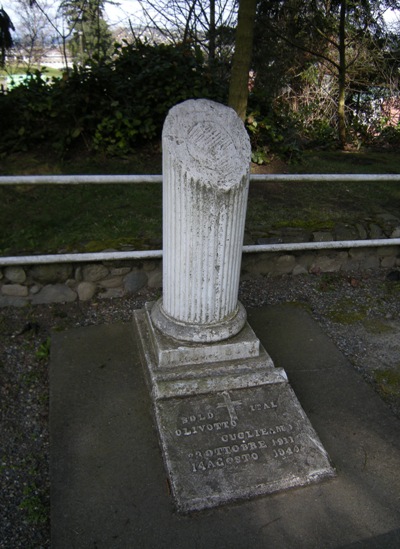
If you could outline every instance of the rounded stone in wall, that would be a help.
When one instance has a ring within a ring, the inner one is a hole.
[[[307,269],[303,266],[299,264],[297,264],[294,268],[292,272],[293,275],[295,276],[299,275],[308,274],[308,273]]]
[[[378,269],[380,266],[380,262],[378,256],[376,256],[368,255],[368,256],[364,258],[360,264],[361,268],[366,269]]]
[[[145,286],[148,280],[147,274],[142,271],[133,271],[124,277],[124,290],[128,293],[135,293]]]
[[[383,246],[378,248],[377,247],[377,252],[380,257],[396,256],[399,250],[399,246]]]
[[[143,270],[147,272],[154,271],[158,265],[158,261],[152,260],[145,260],[143,263]]]
[[[30,274],[33,280],[39,282],[47,284],[52,283],[63,282],[72,277],[73,269],[72,265],[68,264],[47,264],[45,265],[36,265],[30,269]]]
[[[148,287],[151,288],[162,288],[163,282],[162,272],[159,270],[151,272],[148,276]]]
[[[3,285],[1,290],[3,295],[19,297],[26,297],[28,294],[28,289],[27,287],[20,284],[14,283],[10,284],[7,284]]]
[[[130,271],[131,270],[130,267],[115,267],[110,269],[110,275],[113,276],[123,276],[127,275]]]
[[[381,259],[381,267],[384,268],[391,268],[395,266],[396,262],[396,257],[394,256],[387,256]]]
[[[331,257],[327,256],[321,256],[317,257],[311,268],[313,270],[319,270],[322,272],[334,272],[339,271],[343,262],[343,258],[339,257],[335,255],[335,256]]]
[[[122,276],[111,276],[99,281],[99,286],[103,287],[104,288],[116,288],[122,286],[122,282],[123,278]]]
[[[52,285],[50,284],[43,287],[36,295],[32,296],[32,304],[60,303],[69,302],[75,301],[77,297],[77,293],[63,284],[56,284]]]
[[[286,254],[281,256],[280,256],[275,263],[275,268],[274,270],[276,274],[287,274],[291,273],[296,264],[296,261],[293,255]]]
[[[78,285],[76,290],[80,301],[85,301],[89,300],[93,298],[96,292],[96,285],[92,282],[87,281],[83,281],[78,284]]]
[[[95,282],[103,279],[108,276],[109,272],[108,268],[101,264],[90,264],[92,265],[87,265],[83,267],[82,276],[83,274],[83,280],[86,281]]]
[[[18,266],[10,266],[5,268],[4,273],[5,278],[7,278],[10,282],[18,284],[25,282],[26,278],[26,274],[23,268]]]

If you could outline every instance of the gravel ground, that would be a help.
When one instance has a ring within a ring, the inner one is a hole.
[[[48,373],[50,338],[52,332],[82,326],[131,320],[131,311],[157,296],[148,291],[129,298],[110,300],[99,300],[88,303],[57,304],[5,309],[0,310],[0,442],[0,547],[9,549],[50,548],[49,501]],[[276,278],[248,277],[241,282],[240,298],[245,307],[257,307],[295,301],[305,307],[368,383],[372,384],[395,414],[400,417],[400,272],[375,271],[359,273],[289,276]]]

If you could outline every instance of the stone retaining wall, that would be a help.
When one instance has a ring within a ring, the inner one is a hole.
[[[12,266],[0,268],[0,307],[42,304],[57,302],[86,301],[93,299],[102,299],[113,298],[136,293],[145,287],[162,289],[162,267],[160,259],[150,259],[143,261],[125,261],[84,264],[56,264],[28,266]],[[242,264],[242,276],[254,275],[275,276],[286,274],[297,275],[311,273],[316,274],[330,272],[352,272],[360,270],[384,268],[389,269],[400,268],[400,246],[383,246],[371,248],[357,248],[345,250],[328,250],[286,253],[264,253],[244,254]]]

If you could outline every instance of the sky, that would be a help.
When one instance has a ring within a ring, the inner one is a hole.
[[[135,24],[135,19],[139,22],[137,18],[140,18],[140,3],[136,0],[112,0],[114,5],[106,3],[106,15],[110,25],[115,26],[123,23],[127,24],[130,18]],[[5,11],[9,14],[15,25],[18,23],[18,17],[17,10],[15,10],[15,0],[0,0],[0,7],[3,7]],[[400,10],[396,12],[387,12],[385,18],[388,23],[399,23],[400,19]],[[44,0],[38,0],[39,3],[44,2]]]
[[[136,0],[114,0],[112,4],[119,4],[117,5],[106,4],[106,14],[110,24],[115,25],[125,21],[127,24],[129,18],[133,18],[140,13],[140,3]],[[15,0],[0,0],[0,5],[9,15],[16,26],[18,22],[18,11],[16,8],[16,4]],[[38,0],[38,3],[45,3]]]

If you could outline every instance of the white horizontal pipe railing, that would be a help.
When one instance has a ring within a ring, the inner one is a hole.
[[[84,253],[56,254],[0,257],[0,266],[25,265],[58,263],[93,262],[119,260],[134,260],[158,258],[162,258],[162,250],[148,250],[142,251]],[[23,185],[62,184],[66,185],[89,184],[113,184],[162,183],[162,175],[76,175],[56,176],[0,176],[0,185]],[[400,245],[400,238],[386,239],[354,240],[320,242],[286,243],[244,246],[243,253],[286,252],[313,250],[392,246]],[[386,174],[377,174],[371,175],[355,174],[252,174],[249,181],[270,182],[362,182],[379,182],[383,181],[400,182],[400,175]]]
[[[162,183],[162,175],[51,175],[47,176],[29,175],[24,176],[0,176],[0,185],[54,185],[105,184],[131,184]],[[292,183],[301,182],[395,182],[400,182],[400,175],[396,174],[320,174],[250,174],[250,181],[267,182],[288,182]]]
[[[146,251],[106,252],[35,255],[4,257],[0,257],[0,266],[27,265],[58,263],[93,262],[119,260],[136,260],[162,258],[162,250],[148,250]],[[367,247],[375,247],[400,245],[400,238],[395,238],[391,239],[352,240],[342,241],[314,242],[259,245],[247,245],[242,248],[243,253],[289,252],[311,250],[338,249],[345,249]]]
[[[105,252],[87,253],[50,254],[42,255],[12,256],[10,257],[0,257],[0,266],[25,265],[31,265],[57,263],[70,263],[107,261],[120,260],[136,260],[147,259],[162,258],[162,250],[148,250],[146,251]]]
[[[0,176],[0,185],[69,185],[92,184],[129,184],[162,183],[162,175],[54,175],[44,176],[29,175],[25,176]]]

